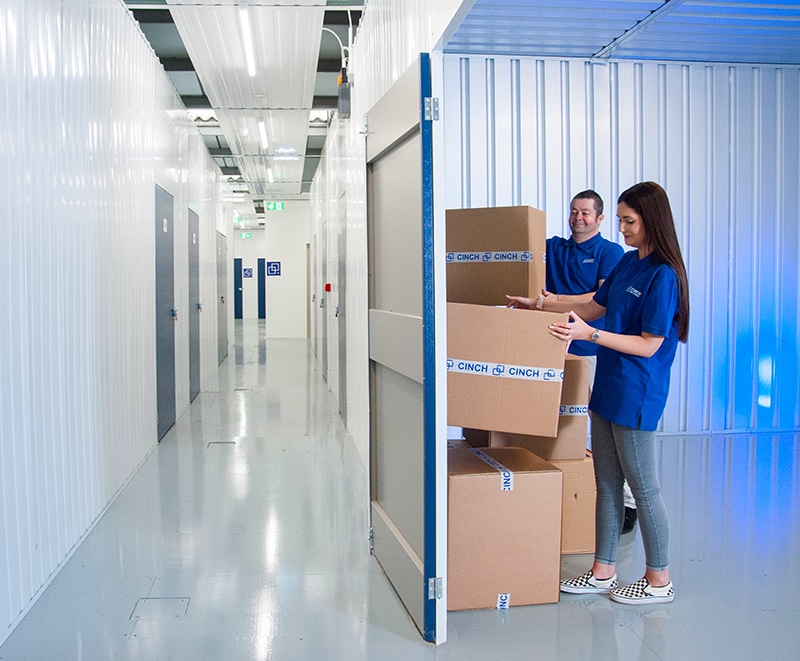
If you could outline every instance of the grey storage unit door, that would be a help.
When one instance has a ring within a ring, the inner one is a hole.
[[[227,300],[228,296],[227,291],[227,266],[228,262],[227,249],[227,237],[223,234],[217,231],[217,310],[218,332],[218,363],[221,363],[228,356],[228,315]]]
[[[200,316],[202,312],[202,307],[200,299],[199,250],[199,216],[194,211],[188,210],[188,253],[189,275],[189,308],[188,312],[189,321],[190,393],[190,401],[194,400],[200,390]]]
[[[175,348],[175,320],[177,313],[174,300],[174,205],[173,196],[157,185],[155,191],[155,198],[156,298],[157,382],[158,440],[162,438],[175,422],[176,413]]]

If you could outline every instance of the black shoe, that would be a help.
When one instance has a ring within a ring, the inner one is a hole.
[[[637,518],[637,510],[634,508],[625,507],[624,524],[622,530],[622,535],[630,532],[634,529]]]

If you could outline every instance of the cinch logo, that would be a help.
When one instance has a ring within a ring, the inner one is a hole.
[[[519,253],[515,252],[499,252],[494,254],[494,261],[520,261],[520,257]]]
[[[488,365],[481,363],[476,363],[464,361],[460,361],[457,366],[459,371],[477,373],[488,373]]]
[[[585,258],[582,263],[586,264],[589,263],[594,263],[596,259],[592,258]]]
[[[446,363],[446,367],[448,371],[453,369],[454,363],[453,359],[447,359]]]
[[[507,470],[503,470],[501,473],[501,491],[513,491],[513,476],[511,472]]]
[[[532,253],[528,251],[524,251],[522,254],[522,261],[527,262],[532,262],[533,260],[533,255]]]
[[[629,293],[637,297],[637,298],[641,296],[641,292],[630,285],[626,290]]]
[[[456,261],[480,261],[481,257],[480,253],[459,253],[455,255]]]
[[[504,364],[498,364],[494,367],[492,372],[493,376],[500,376],[505,373],[506,369]]]
[[[538,379],[540,375],[540,370],[535,368],[525,367],[521,367],[513,366],[508,368],[508,372],[509,376],[517,377]]]
[[[588,405],[561,405],[559,409],[559,416],[571,416],[588,415]]]
[[[558,373],[552,369],[547,369],[543,374],[543,380],[548,381],[556,379],[558,377]],[[562,377],[563,379],[563,371],[562,373]]]
[[[492,256],[491,252],[485,252],[482,257],[482,261],[485,262],[491,262],[492,260]]]
[[[509,609],[510,601],[510,593],[498,593],[497,608],[500,609]]]

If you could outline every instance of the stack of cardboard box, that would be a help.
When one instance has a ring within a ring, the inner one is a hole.
[[[548,333],[551,322],[567,319],[567,315],[506,308],[506,293],[535,298],[545,285],[544,261],[546,234],[545,213],[530,207],[447,210],[448,380],[448,425],[464,428],[464,437],[471,447],[449,449],[448,608],[454,610],[556,602],[558,598],[561,553],[584,553],[594,551],[594,479],[591,459],[585,452],[588,418],[589,370],[587,360],[565,354],[565,344]],[[517,489],[494,489],[504,474]]]

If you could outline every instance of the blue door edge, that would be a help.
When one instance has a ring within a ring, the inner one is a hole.
[[[431,68],[430,53],[421,53],[419,58],[420,76],[420,106],[422,217],[423,333],[423,405],[424,413],[423,430],[424,514],[423,518],[424,536],[423,560],[424,572],[423,595],[424,611],[423,615],[424,627],[423,636],[426,641],[435,642],[437,638],[437,593],[431,594],[429,588],[432,580],[436,586],[437,574],[437,490],[436,426],[436,359],[435,288],[433,176],[433,140],[432,120],[425,120],[425,99],[432,95]]]

